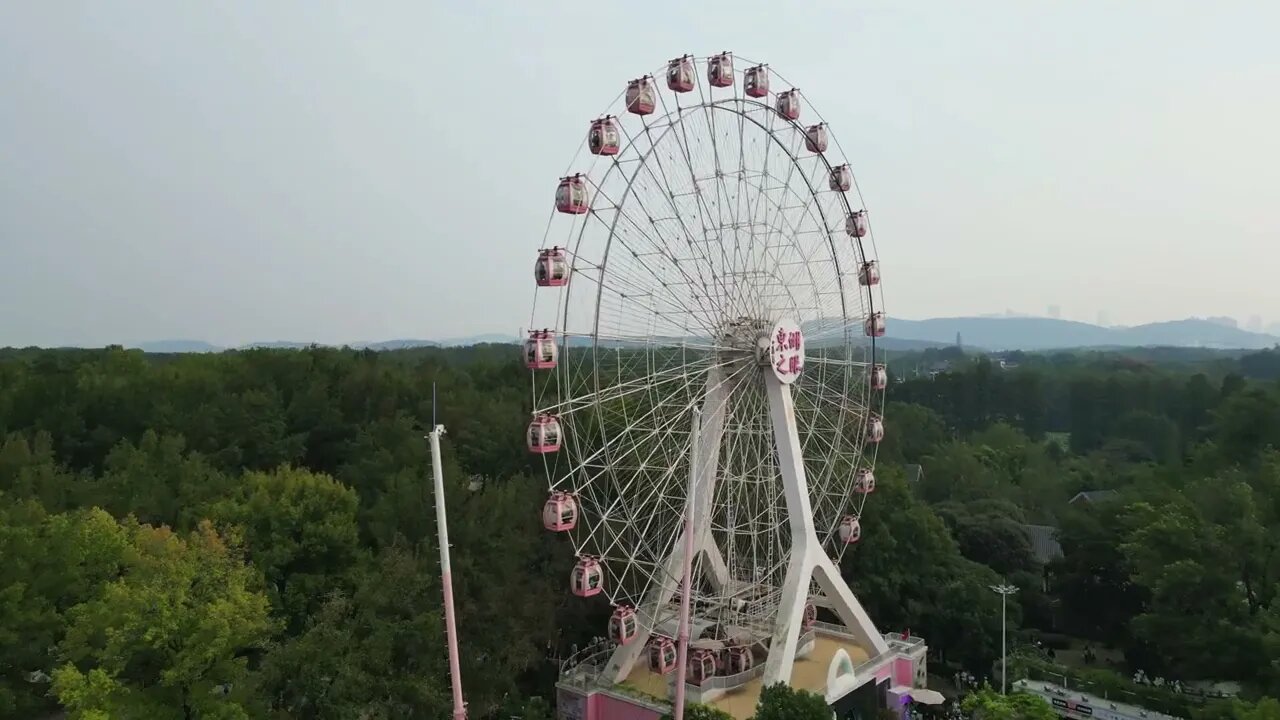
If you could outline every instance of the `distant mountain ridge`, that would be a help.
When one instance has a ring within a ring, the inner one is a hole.
[[[916,320],[888,318],[887,336],[876,343],[887,350],[913,350],[954,345],[958,335],[962,345],[989,351],[1161,346],[1233,349],[1262,349],[1280,345],[1280,337],[1241,329],[1223,323],[1216,319],[1194,318],[1145,324],[1131,327],[1107,327],[1081,322],[1052,318],[1020,316],[942,317]],[[484,334],[440,340],[415,339],[351,342],[346,346],[377,351],[428,347],[454,347],[486,343],[513,344],[521,341],[516,335]],[[304,348],[316,343],[284,341],[255,342],[234,348],[224,348],[203,341],[174,339],[135,344],[131,346],[152,353],[218,352],[229,349],[269,348]]]

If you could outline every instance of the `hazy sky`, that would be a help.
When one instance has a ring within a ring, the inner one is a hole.
[[[527,321],[532,294],[531,264],[548,219],[554,184],[582,142],[587,121],[609,106],[628,78],[659,68],[672,56],[729,50],[768,63],[804,89],[849,154],[873,219],[890,315],[911,318],[1018,310],[1040,314],[1058,304],[1064,317],[1092,321],[1102,308],[1114,324],[1207,315],[1280,317],[1280,3],[1176,0],[839,1],[405,2],[47,0],[0,3],[0,345],[129,342],[182,337],[228,344],[274,339],[327,341],[513,333]]]

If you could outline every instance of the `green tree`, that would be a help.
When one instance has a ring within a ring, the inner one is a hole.
[[[961,703],[961,708],[975,720],[1056,720],[1057,715],[1049,704],[1040,697],[1026,693],[1015,692],[1008,695],[1002,695],[987,686],[975,692],[967,695]]]
[[[155,528],[126,519],[116,531],[127,545],[121,576],[105,585],[97,597],[68,610],[69,627],[58,649],[64,664],[53,673],[53,692],[74,718],[153,718],[157,717],[238,719],[250,717],[251,702],[242,691],[247,678],[246,655],[262,645],[272,630],[259,574],[244,564],[238,552],[206,522],[184,540],[165,528]]]
[[[801,689],[792,688],[781,682],[764,688],[761,693],[753,720],[830,720],[832,712],[822,695]]]
[[[210,514],[221,523],[240,527],[251,559],[264,572],[273,604],[286,620],[290,631],[301,630],[310,612],[317,608],[328,593],[341,586],[344,575],[360,554],[357,517],[358,500],[354,491],[328,476],[296,468],[282,467],[268,473],[252,472],[244,475],[235,494],[210,508]]]

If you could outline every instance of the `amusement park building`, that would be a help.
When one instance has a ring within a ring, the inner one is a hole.
[[[873,658],[843,626],[818,621],[801,638],[789,685],[823,695],[838,718],[873,719],[881,708],[904,708],[914,695],[935,694],[924,690],[927,676],[926,645],[922,638],[893,633],[883,635],[889,649]],[[563,663],[557,689],[557,720],[656,720],[670,711],[675,689],[675,673],[656,674],[639,662],[622,683],[610,683],[604,674],[614,647],[610,642],[585,649]],[[765,663],[758,663],[748,671],[729,676],[709,676],[697,684],[686,683],[686,700],[711,705],[743,720],[753,715],[762,687]]]

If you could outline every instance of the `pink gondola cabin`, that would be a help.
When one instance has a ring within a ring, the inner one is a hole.
[[[588,145],[591,153],[597,155],[610,156],[618,154],[620,147],[620,132],[614,117],[610,115],[592,121],[588,136]]]
[[[675,669],[677,656],[677,651],[674,641],[670,638],[663,636],[655,636],[649,643],[647,650],[649,670],[656,674],[664,675]]]
[[[638,618],[634,610],[627,606],[617,606],[613,612],[608,622],[608,635],[610,639],[621,645],[627,644],[636,638],[638,631]]]
[[[566,253],[563,249],[556,247],[541,250],[535,264],[534,277],[538,287],[559,287],[567,285],[569,280],[569,266]]]
[[[868,384],[871,390],[876,391],[882,391],[887,388],[888,381],[887,368],[882,364],[875,364],[868,370]]]
[[[544,505],[542,517],[544,528],[553,532],[564,532],[572,529],[576,526],[577,514],[577,504],[575,500],[570,494],[560,491],[554,491]]]
[[[861,494],[868,494],[874,491],[875,487],[875,477],[873,472],[869,469],[864,468],[857,471],[854,484],[854,492]],[[873,431],[869,425],[868,436]],[[873,420],[873,426],[880,421]],[[869,443],[873,441],[868,438]]]
[[[849,164],[842,164],[831,168],[829,179],[829,189],[836,192],[844,192],[850,190],[852,186],[852,172]]]
[[[880,273],[877,262],[874,260],[863,262],[860,268],[858,277],[859,285],[866,287],[878,285],[880,281]]]
[[[589,208],[588,192],[584,176],[580,174],[561,178],[556,193],[556,208],[559,212],[569,214],[584,214],[588,212]]]
[[[778,94],[776,107],[779,114],[784,118],[791,121],[795,121],[799,119],[801,114],[801,101],[798,89],[794,88],[782,92]]]
[[[873,444],[881,442],[884,438],[885,432],[883,421],[877,417],[873,417],[868,424],[866,441]]]
[[[852,237],[861,238],[867,235],[869,227],[865,210],[858,210],[848,215],[846,219],[846,233]]]
[[[840,541],[845,544],[854,544],[861,538],[861,528],[859,519],[851,514],[842,518],[838,532]]]
[[[726,51],[711,57],[708,61],[708,67],[707,71],[709,83],[715,87],[728,87],[734,85],[734,74],[732,53]]]
[[[669,89],[679,94],[694,90],[696,72],[693,58],[690,54],[669,61],[666,73],[666,81]]]
[[[805,140],[806,148],[811,152],[818,153],[822,153],[826,152],[828,145],[828,133],[825,123],[819,123],[809,127],[805,131]]]
[[[689,652],[686,674],[687,683],[700,686],[709,678],[715,675],[715,655],[711,650],[704,648],[696,648]]]
[[[629,82],[625,97],[627,110],[634,114],[644,116],[654,112],[656,101],[656,93],[649,75]]]
[[[884,337],[886,330],[886,326],[884,313],[877,311],[867,318],[864,324],[864,332],[867,337]]]
[[[537,454],[544,454],[557,452],[561,445],[561,428],[558,420],[554,415],[541,414],[534,418],[528,427],[527,434],[527,443],[529,451]]]
[[[754,98],[761,98],[766,97],[769,93],[769,77],[767,66],[763,65],[758,65],[748,69],[744,75],[744,91],[747,96]]]
[[[603,591],[603,568],[595,558],[583,557],[578,560],[571,574],[571,592],[578,597],[590,597],[599,594]]]
[[[526,365],[529,369],[536,370],[552,369],[556,367],[558,353],[553,333],[548,330],[531,331],[524,344],[524,354]]]

